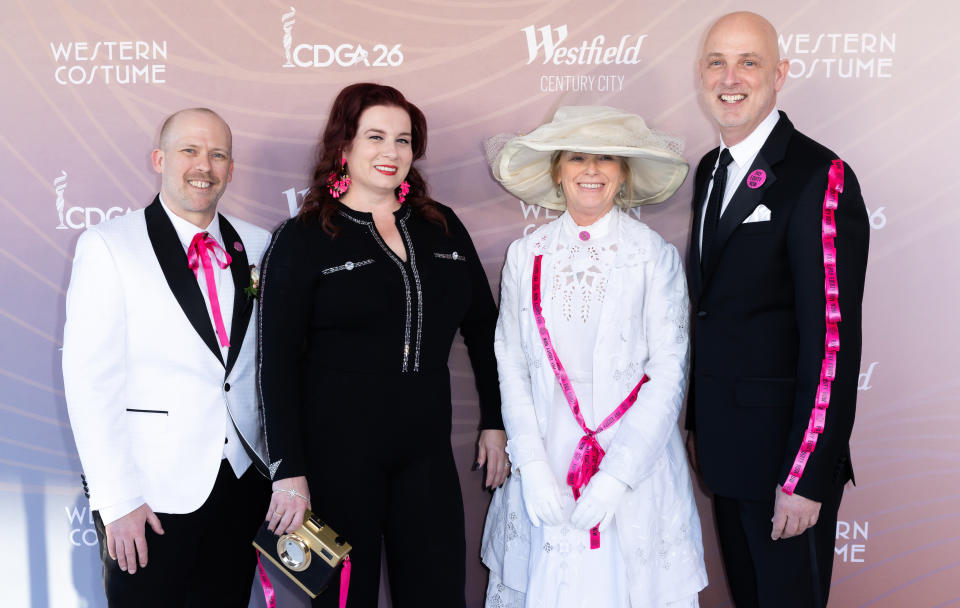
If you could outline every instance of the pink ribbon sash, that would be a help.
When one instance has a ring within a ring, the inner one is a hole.
[[[210,259],[211,255],[221,269],[226,269],[232,261],[231,257],[207,231],[195,234],[187,250],[188,264],[198,278],[201,265],[202,265],[216,330],[221,346],[230,347],[229,339],[225,328],[217,294],[215,279],[212,264]]]
[[[534,314],[540,336],[552,369],[574,416],[584,433],[574,453],[567,477],[567,484],[571,486],[575,500],[579,499],[582,489],[597,472],[605,453],[595,436],[616,423],[633,405],[643,384],[649,380],[647,376],[643,376],[624,401],[593,430],[589,429],[582,414],[573,386],[554,348],[542,313],[541,298],[541,269],[542,255],[536,255],[534,261],[532,284],[532,301]],[[598,526],[594,526],[590,531],[591,549],[595,549],[600,546]]]
[[[837,159],[832,161],[828,176],[828,183],[824,198],[821,226],[821,233],[825,276],[824,287],[826,303],[825,316],[825,349],[814,406],[811,412],[809,423],[802,442],[786,480],[782,485],[782,492],[792,495],[816,446],[818,436],[824,432],[826,418],[826,411],[830,403],[832,382],[835,378],[837,355],[840,345],[838,325],[841,320],[837,274],[837,254],[835,243],[837,232],[835,214],[844,184],[844,169],[842,160]]]

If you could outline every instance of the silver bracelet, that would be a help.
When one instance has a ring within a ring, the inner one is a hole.
[[[293,489],[277,489],[272,492],[276,493],[280,492],[288,494],[291,498],[295,497],[299,497],[305,501],[309,502],[309,498],[301,494]]]

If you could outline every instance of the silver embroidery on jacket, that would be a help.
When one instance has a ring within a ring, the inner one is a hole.
[[[466,261],[467,257],[455,251],[451,253],[446,253],[434,252],[434,257],[441,259],[445,259],[457,261]]]
[[[404,338],[404,345],[401,371],[406,372],[409,366],[409,353],[412,317],[412,299],[409,278],[401,260],[386,244],[382,239],[377,231],[374,223],[357,219],[341,211],[341,215],[353,222],[367,227],[375,241],[387,255],[397,266],[400,271],[404,282],[406,305],[406,314]],[[407,214],[404,220],[409,216],[409,208]]]
[[[355,262],[348,261],[341,265],[327,268],[320,271],[324,275],[328,275],[343,270],[349,271],[359,267],[374,263],[374,259],[367,259]]]
[[[292,220],[287,220],[280,228],[272,240],[264,256],[261,266],[261,274],[259,284],[259,295],[258,299],[259,309],[257,316],[257,332],[258,354],[256,358],[256,373],[257,389],[259,400],[259,412],[264,438],[264,445],[268,464],[270,460],[270,451],[267,430],[262,382],[262,356],[259,354],[263,352],[263,309],[265,300],[263,296],[268,277],[268,263],[275,246],[283,230],[289,225]],[[282,459],[269,465],[271,478],[272,479]]]
[[[275,476],[277,471],[282,461],[281,459],[269,464],[269,473],[271,481]]]
[[[406,221],[409,217],[409,211],[401,220],[400,224],[407,244],[408,254],[417,292],[418,319],[414,358],[414,371],[418,371],[423,319],[423,302],[421,285],[418,270],[416,264],[416,259],[413,244],[406,226]]]

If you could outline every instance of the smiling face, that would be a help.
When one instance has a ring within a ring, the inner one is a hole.
[[[161,192],[164,204],[174,213],[201,228],[206,228],[214,218],[217,204],[232,177],[233,163],[231,154],[232,140],[229,128],[223,120],[213,112],[198,110],[187,110],[174,115],[167,123],[161,134],[159,147],[152,152],[153,169],[162,175]]]
[[[602,216],[613,207],[615,196],[624,182],[623,159],[612,155],[597,155],[586,153],[564,151],[560,154],[553,173],[554,181],[560,185],[566,198],[567,210],[578,225],[588,225]]]
[[[345,202],[354,201],[359,197],[383,197],[391,194],[408,175],[413,159],[411,119],[404,109],[394,106],[375,105],[366,109],[359,117],[356,134],[344,154],[351,183],[348,191],[344,196]]]
[[[725,144],[730,147],[743,140],[768,116],[775,106],[777,94],[783,86],[790,63],[779,58],[776,32],[770,23],[758,15],[751,13],[733,13],[718,20],[708,33],[700,60],[701,92],[704,102],[718,124]]]

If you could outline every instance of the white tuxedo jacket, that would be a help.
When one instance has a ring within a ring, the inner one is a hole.
[[[234,302],[220,302],[223,315],[233,314],[228,357],[224,362],[203,296],[172,223],[157,199],[146,208],[89,228],[78,241],[66,303],[63,355],[64,386],[70,419],[89,490],[91,508],[99,510],[105,525],[145,502],[156,512],[184,514],[200,508],[212,490],[222,459],[227,424],[235,424],[257,469],[265,470],[265,439],[255,390],[256,304],[243,290],[250,285],[249,263],[258,263],[269,240],[269,232],[238,219],[219,216],[223,239],[232,258],[230,267],[235,289]]]
[[[677,424],[684,397],[689,356],[688,320],[689,306],[683,265],[676,249],[647,226],[614,207],[617,250],[600,316],[599,329],[593,352],[593,399],[595,418],[601,421],[625,399],[645,373],[649,378],[631,409],[616,423],[596,436],[606,453],[599,467],[629,486],[615,514],[622,553],[626,562],[632,607],[655,607],[691,595],[707,585],[700,526],[685,452]],[[522,592],[526,586],[527,557],[530,522],[521,501],[522,465],[535,460],[549,462],[543,441],[551,421],[552,404],[558,383],[548,359],[532,309],[532,275],[535,256],[542,255],[542,310],[552,311],[553,257],[562,227],[559,219],[510,244],[502,276],[500,311],[495,342],[502,399],[502,410],[510,458],[520,475],[514,475],[495,493],[488,516],[481,554],[488,567],[501,570],[503,583]],[[569,492],[564,479],[558,479],[562,491]]]

